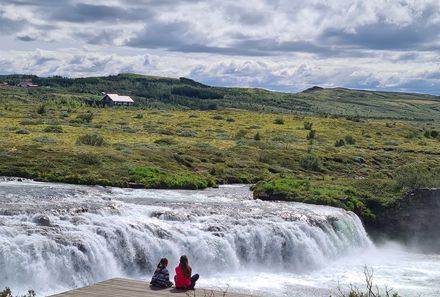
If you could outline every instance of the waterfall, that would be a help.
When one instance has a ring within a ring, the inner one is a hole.
[[[318,269],[339,258],[370,246],[370,241],[359,219],[355,214],[336,208],[295,203],[254,201],[246,186],[224,187],[202,191],[137,190],[10,181],[0,184],[0,287],[8,286],[22,290],[33,288],[38,292],[51,293],[82,286],[117,276],[123,276],[148,279],[161,257],[167,257],[170,261],[171,276],[181,254],[187,254],[194,270],[203,275],[234,272],[243,269],[249,269],[272,272],[283,271],[295,273]]]

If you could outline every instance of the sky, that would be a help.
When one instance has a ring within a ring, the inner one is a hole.
[[[174,77],[188,77],[207,84],[219,86],[257,87],[294,93],[313,86],[418,92],[440,95],[440,0],[206,0],[0,0],[0,74],[22,73],[49,76],[58,75],[72,77],[107,75],[127,72]]]

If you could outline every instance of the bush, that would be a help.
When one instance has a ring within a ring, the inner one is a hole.
[[[254,136],[254,140],[256,141],[260,141],[261,140],[261,136],[259,132],[257,132]]]
[[[43,131],[49,133],[63,133],[64,131],[62,127],[60,126],[50,126],[46,127]]]
[[[312,130],[313,122],[306,121],[302,124],[304,125],[304,129],[307,130]]]
[[[307,136],[307,140],[312,140],[316,138],[316,131],[314,130],[310,130],[310,131]]]
[[[322,171],[322,166],[321,159],[317,156],[310,154],[306,155],[301,157],[299,162],[301,167],[306,170],[316,171],[317,172]]]
[[[227,118],[226,121],[229,122],[234,122],[237,121],[233,118]]]
[[[90,112],[86,112],[88,113],[79,114],[73,122],[78,123],[91,123],[94,117],[94,114]]]
[[[212,117],[212,119],[217,120],[223,120],[224,118],[220,115],[216,115]]]
[[[94,146],[101,146],[105,144],[105,141],[103,137],[97,134],[88,134],[78,137],[76,144],[77,143],[78,144]]]
[[[137,119],[143,119],[143,114],[138,114],[134,117]]]
[[[193,131],[181,130],[179,131],[178,131],[175,133],[179,136],[186,137],[195,137],[197,136],[197,132]]]
[[[424,132],[424,136],[427,138],[438,138],[440,134],[437,130],[427,130]]]
[[[345,141],[342,139],[340,139],[335,142],[335,147],[340,147],[345,145]]]
[[[46,112],[46,108],[44,104],[41,104],[37,109],[37,113],[41,115],[45,114]]]
[[[350,284],[350,288],[346,294],[339,286],[338,291],[337,297],[402,297],[398,293],[394,292],[394,294],[391,289],[385,288],[384,290],[380,290],[378,286],[373,284],[373,270],[372,270],[365,266],[364,269],[365,291],[362,291]]]
[[[395,173],[394,179],[396,188],[400,190],[401,189],[407,189],[411,190],[419,188],[430,187],[440,187],[440,167],[433,167],[429,165],[421,163],[411,163],[398,167]]]
[[[161,145],[174,145],[178,143],[176,140],[170,137],[166,137],[164,138],[160,138],[154,141],[154,143]]]
[[[32,133],[28,130],[23,128],[19,128],[21,129],[18,129],[14,132],[17,134],[22,134],[24,135]]]
[[[40,136],[42,137],[37,137],[33,138],[33,141],[39,142],[45,144],[52,144],[58,143],[62,142],[56,139],[50,138],[46,136]]]
[[[276,118],[273,123],[279,125],[283,125],[285,123],[283,118]]]
[[[356,141],[355,140],[352,136],[348,135],[344,137],[345,143],[349,145],[354,145]]]

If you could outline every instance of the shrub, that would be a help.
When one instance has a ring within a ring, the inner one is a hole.
[[[259,132],[257,132],[254,136],[254,140],[256,141],[260,141],[261,140],[261,136]]]
[[[273,123],[279,125],[283,125],[285,123],[283,118],[276,118]]]
[[[307,130],[312,130],[313,122],[306,121],[302,124],[304,125],[304,129]]]
[[[105,141],[103,137],[97,134],[88,134],[78,137],[76,144],[77,143],[78,144],[94,146],[101,146],[105,144]]]
[[[138,114],[134,117],[137,119],[143,119],[143,114]]]
[[[310,130],[310,131],[307,136],[307,140],[312,140],[316,138],[316,131],[314,130]]]
[[[345,141],[342,139],[340,139],[335,142],[335,147],[340,147],[345,145]]]
[[[248,131],[243,129],[241,129],[236,133],[235,138],[236,139],[241,139],[246,137],[248,133]]]
[[[88,113],[79,114],[73,122],[80,123],[91,123],[94,117],[94,114],[90,112],[86,112]]]
[[[43,131],[49,133],[63,133],[64,131],[62,127],[60,126],[50,126],[46,127]]]
[[[164,138],[160,138],[154,141],[154,143],[161,145],[174,145],[178,143],[176,140],[170,137],[166,137]]]
[[[306,170],[316,171],[317,172],[322,171],[322,168],[321,159],[317,156],[311,154],[307,154],[307,155],[301,157],[299,163],[302,168]]]
[[[233,118],[227,118],[226,121],[229,122],[235,122],[235,119]]]
[[[432,138],[437,138],[439,136],[439,132],[435,130],[431,130],[430,134]]]
[[[46,113],[46,109],[45,104],[41,104],[37,109],[37,113],[41,115]]]
[[[28,130],[23,128],[19,128],[21,129],[17,129],[15,133],[18,134],[22,134],[24,135],[32,133]]]
[[[347,294],[343,289],[338,286],[338,292],[336,297],[402,297],[396,292],[394,292],[390,289],[385,287],[384,290],[380,290],[380,289],[377,285],[373,284],[373,271],[366,266],[364,268],[364,273],[365,289],[366,290],[362,291],[352,285],[351,284]]]
[[[212,117],[212,119],[217,120],[223,120],[224,118],[223,117],[219,115],[216,115]]]
[[[39,119],[25,119],[20,122],[21,125],[38,125],[43,124],[43,121]]]
[[[434,167],[421,163],[411,163],[398,167],[395,173],[394,179],[396,188],[399,189],[409,189],[411,190],[419,188],[428,187],[440,187],[440,167]]]
[[[348,135],[344,137],[345,143],[349,145],[354,145],[356,141],[355,140],[351,135]]]
[[[181,130],[179,131],[178,131],[175,133],[179,136],[186,137],[195,137],[197,136],[197,132],[193,131]]]
[[[62,142],[56,139],[50,138],[46,136],[40,136],[42,137],[37,137],[33,138],[33,141],[40,142],[40,143],[49,144],[59,143]]]

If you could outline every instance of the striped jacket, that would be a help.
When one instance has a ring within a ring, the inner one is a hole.
[[[169,279],[169,273],[167,269],[158,267],[154,273],[154,274],[151,280],[150,285],[156,287],[162,287],[167,288],[172,286],[173,284]]]

